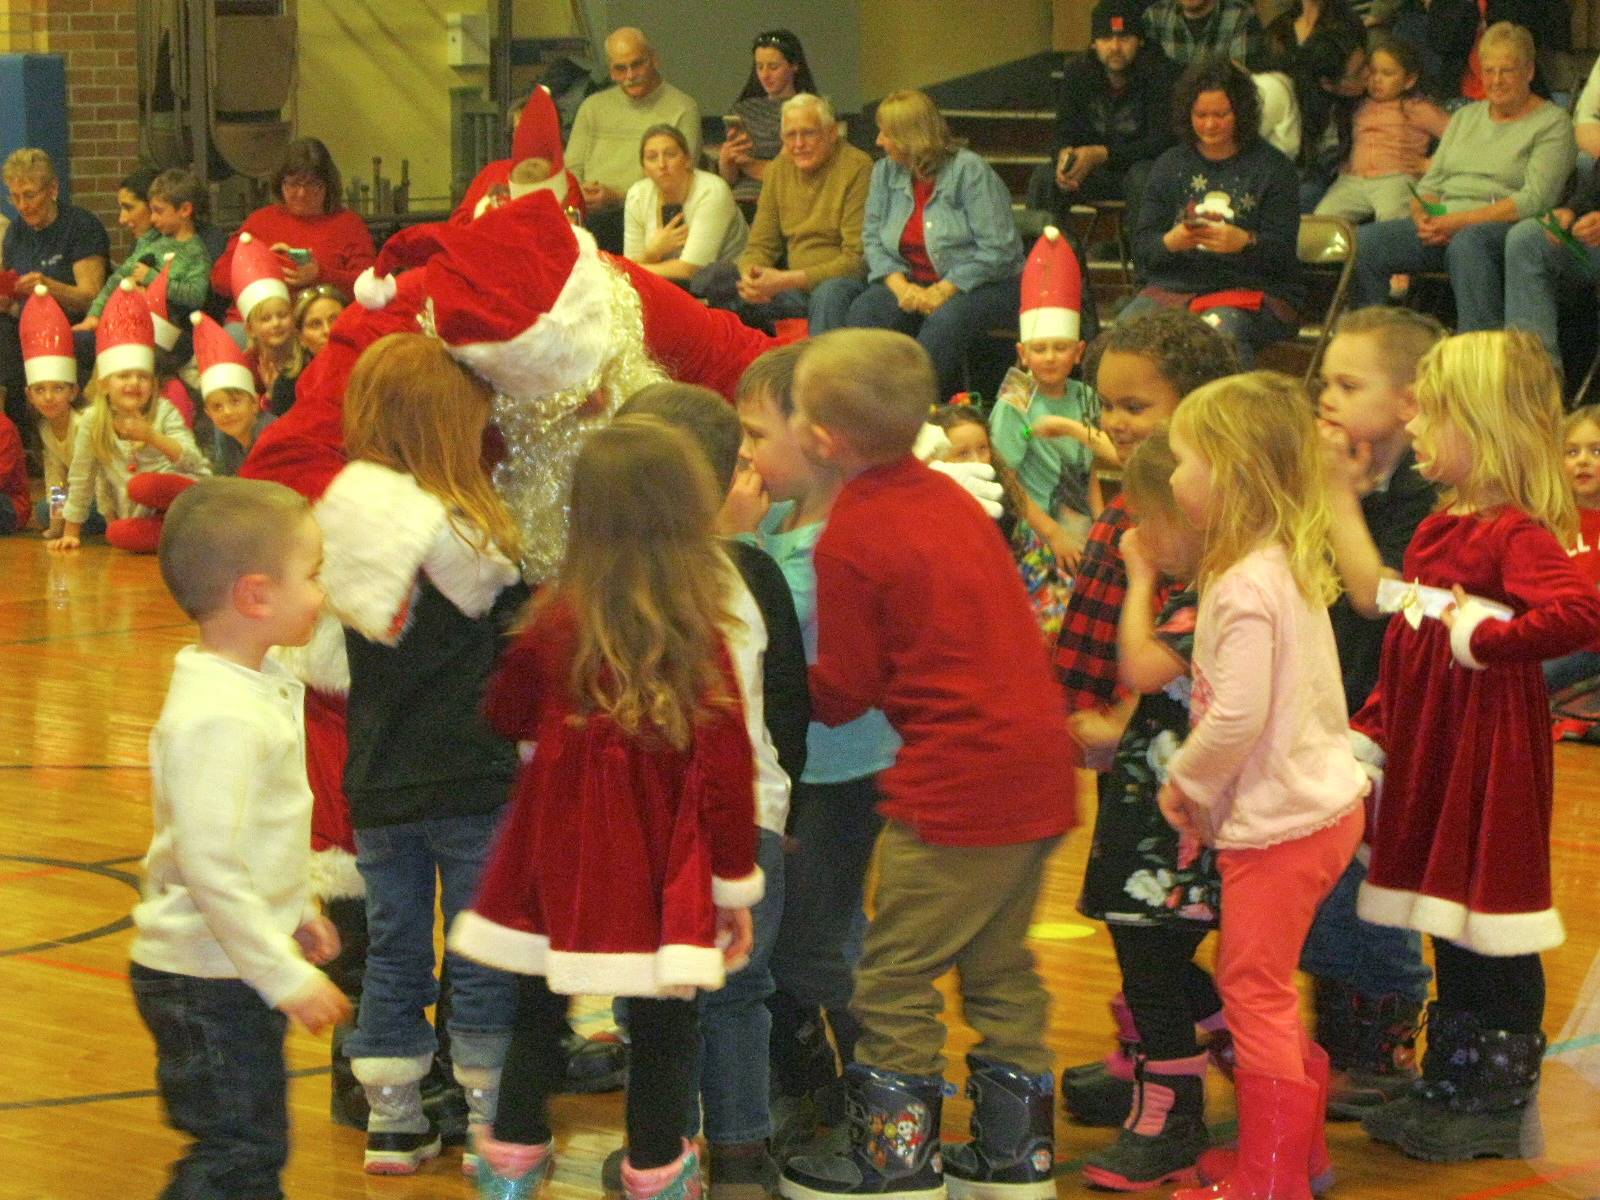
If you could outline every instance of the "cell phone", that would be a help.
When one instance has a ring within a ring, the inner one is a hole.
[[[312,251],[308,249],[291,247],[285,250],[285,254],[298,266],[304,266],[310,263],[314,257]]]
[[[746,134],[744,118],[739,114],[732,113],[722,116],[727,136],[731,137],[737,134]]]
[[[661,223],[664,227],[677,217],[682,214],[684,207],[682,204],[663,204],[661,211]]]

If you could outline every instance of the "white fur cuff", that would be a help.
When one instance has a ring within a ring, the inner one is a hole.
[[[758,866],[747,876],[740,879],[727,879],[714,876],[712,882],[712,902],[719,908],[751,908],[763,898],[765,882],[763,873]]]
[[[1495,615],[1484,604],[1470,596],[1466,602],[1458,607],[1450,633],[1450,644],[1455,661],[1465,667],[1476,670],[1484,669],[1485,665],[1471,653],[1471,639],[1477,628],[1486,620],[1495,619]]]
[[[447,521],[436,537],[423,562],[423,568],[438,590],[467,617],[476,619],[488,611],[501,591],[517,581],[520,576],[516,568],[492,546],[486,552],[467,544],[458,528]]]

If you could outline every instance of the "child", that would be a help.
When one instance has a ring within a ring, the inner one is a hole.
[[[1450,116],[1417,91],[1422,59],[1415,46],[1403,40],[1383,40],[1371,50],[1367,75],[1367,98],[1357,107],[1353,120],[1351,152],[1341,171],[1315,208],[1316,214],[1338,216],[1354,222],[1389,220],[1409,216],[1412,190],[1427,168],[1430,143],[1441,138]]]
[[[458,951],[522,974],[500,1117],[478,1141],[482,1192],[506,1198],[534,1196],[550,1171],[552,1140],[546,1099],[561,1086],[558,1030],[568,992],[627,994],[632,1042],[626,1116],[628,1155],[622,1166],[623,1190],[631,1198],[699,1196],[699,1163],[682,1127],[696,1091],[697,991],[718,988],[753,946],[750,907],[763,897],[763,875],[756,863],[753,754],[723,631],[729,626],[728,562],[713,534],[719,500],[705,460],[686,435],[650,417],[623,417],[591,436],[578,456],[571,487],[569,547],[556,580],[540,597],[490,690],[486,710],[503,736],[536,744],[472,910],[455,922],[449,942]]]
[[[1590,582],[1600,587],[1600,405],[1585,405],[1568,414],[1563,424],[1563,467],[1572,487],[1579,520],[1579,536],[1567,549],[1573,563]],[[1600,673],[1600,652],[1594,646],[1545,662],[1543,669],[1547,685],[1553,693]]]
[[[850,1011],[862,1028],[847,1079],[853,1140],[846,1157],[797,1156],[784,1167],[782,1193],[796,1200],[870,1193],[887,1197],[935,1194],[1045,1196],[1053,1194],[1053,1083],[1050,1052],[1043,1043],[1048,1002],[1025,941],[1046,860],[1074,821],[1075,755],[1062,720],[1062,703],[1014,566],[992,522],[968,495],[910,455],[937,392],[933,365],[922,347],[901,332],[849,329],[826,333],[801,348],[794,379],[795,424],[807,453],[843,480],[814,554],[817,577],[817,654],[811,677],[814,712],[823,723],[841,725],[881,708],[903,742],[894,764],[880,775],[885,826],[878,843],[880,878]],[[957,962],[965,1015],[983,1039],[968,1061],[978,1140],[939,1152],[945,1039],[934,982]]]
[[[1129,580],[1119,619],[1118,662],[1122,684],[1140,695],[1105,779],[1078,910],[1108,925],[1122,977],[1122,995],[1141,1042],[1134,1061],[1134,1098],[1116,1143],[1086,1157],[1082,1174],[1092,1187],[1131,1192],[1192,1179],[1194,1163],[1208,1144],[1204,1118],[1204,1082],[1210,1057],[1199,1046],[1186,992],[1213,986],[1193,956],[1217,921],[1220,885],[1213,851],[1183,846],[1155,803],[1165,761],[1189,726],[1188,663],[1194,640],[1196,595],[1190,586],[1199,558],[1199,536],[1173,500],[1169,480],[1176,465],[1164,430],[1158,430],[1134,450],[1123,470],[1122,489],[1136,524],[1120,541]],[[1156,602],[1159,575],[1175,582],[1162,604]],[[1202,978],[1187,987],[1173,984],[1196,974]]]
[[[196,311],[190,315],[195,331],[195,354],[200,370],[200,388],[204,410],[214,428],[214,438],[210,455],[212,466],[218,475],[236,475],[259,433],[275,419],[273,414],[261,407],[250,365],[231,337],[208,315]]]
[[[155,391],[153,328],[148,306],[126,279],[106,307],[95,333],[98,349],[91,407],[79,422],[71,462],[61,536],[49,543],[52,550],[77,550],[82,532],[94,504],[107,521],[107,540],[113,546],[139,554],[156,551],[162,513],[178,494],[209,470],[179,412]]]
[[[1516,330],[1475,332],[1447,339],[1424,358],[1416,390],[1419,413],[1410,424],[1420,472],[1445,490],[1444,507],[1422,523],[1404,557],[1403,580],[1454,592],[1453,607],[1402,587],[1398,606],[1407,613],[1387,626],[1378,687],[1351,724],[1386,753],[1383,792],[1370,837],[1371,857],[1358,904],[1362,918],[1433,935],[1438,998],[1430,1008],[1423,1078],[1411,1093],[1375,1110],[1362,1122],[1369,1135],[1431,1162],[1538,1153],[1523,1141],[1524,1116],[1536,1093],[1543,1051],[1544,975],[1538,954],[1561,943],[1565,933],[1551,897],[1549,842],[1553,784],[1547,699],[1538,663],[1594,644],[1600,632],[1600,596],[1563,549],[1579,532],[1571,491],[1557,456],[1562,391],[1553,367],[1536,336]],[[1356,607],[1373,613],[1381,602],[1376,556],[1344,537],[1339,544],[1341,569]]]
[[[343,1045],[370,1104],[363,1168],[370,1174],[411,1174],[442,1149],[438,1128],[422,1107],[421,1082],[429,1073],[438,1039],[423,1010],[434,1001],[435,898],[449,923],[474,894],[516,766],[515,749],[496,736],[477,710],[507,626],[527,594],[516,567],[521,540],[482,463],[482,443],[493,396],[488,386],[453,361],[442,342],[420,333],[395,333],[373,342],[352,369],[344,406],[345,440],[351,463],[333,479],[315,510],[328,548],[324,575],[331,607],[345,624],[350,681],[347,703],[348,754],[343,779],[367,901],[368,951],[357,1030]],[[515,1002],[512,980],[451,952],[448,956],[451,1002],[448,1024],[456,1078],[465,1089],[472,1126],[482,1129],[493,1119],[498,1080]]]
[[[265,656],[269,646],[306,644],[322,604],[320,536],[304,499],[279,484],[229,479],[208,481],[176,499],[161,534],[161,575],[177,604],[198,624],[199,642],[179,651],[160,718],[150,736],[154,831],[147,855],[129,971],[138,1012],[156,1043],[158,1087],[169,1122],[194,1140],[173,1171],[166,1194],[192,1196],[280,1196],[280,1174],[289,1154],[284,1034],[291,1017],[315,1035],[346,1016],[349,1002],[315,966],[338,953],[338,936],[310,899],[308,833],[312,801],[303,764],[303,686]]]
[[[1320,901],[1331,890],[1355,853],[1364,825],[1362,801],[1371,786],[1349,747],[1337,655],[1326,607],[1340,591],[1328,539],[1330,512],[1323,484],[1318,434],[1302,389],[1286,376],[1257,372],[1211,383],[1190,394],[1174,415],[1170,435],[1176,466],[1170,482],[1175,501],[1205,538],[1197,578],[1200,600],[1194,645],[1191,731],[1172,761],[1157,802],[1192,854],[1201,845],[1215,848],[1222,885],[1221,941],[1217,977],[1233,1042],[1240,1135],[1235,1169],[1218,1186],[1178,1190],[1173,1200],[1306,1195],[1308,1162],[1327,1159],[1322,1135],[1328,1060],[1300,1029],[1295,963]]]
[[[296,335],[296,351],[294,361],[273,383],[270,393],[270,409],[275,416],[281,416],[293,405],[298,377],[309,363],[326,345],[334,322],[345,306],[341,294],[330,285],[318,284],[303,290],[296,299],[292,313],[292,322]]]
[[[288,287],[283,280],[283,262],[263,243],[246,233],[240,235],[233,252],[231,267],[231,285],[246,335],[245,349],[255,373],[258,393],[269,394],[279,375],[292,369],[297,349]]]
[[[210,259],[202,240],[196,234],[196,222],[204,219],[208,196],[206,186],[188,170],[170,169],[158,174],[148,187],[148,216],[155,238],[137,240],[128,257],[113,271],[88,311],[87,317],[77,328],[87,330],[96,329],[106,304],[125,278],[139,288],[147,288],[165,267],[169,276],[165,291],[170,305],[187,311],[202,307],[209,293]]]
[[[36,426],[41,442],[46,497],[39,505],[34,517],[47,539],[58,539],[63,531],[63,511],[78,417],[73,405],[78,393],[73,337],[65,312],[43,286],[38,284],[24,307],[18,329],[29,402],[37,416]],[[28,495],[25,475],[22,495]],[[104,531],[102,522],[94,532]]]

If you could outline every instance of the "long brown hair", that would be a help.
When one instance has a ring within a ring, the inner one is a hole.
[[[345,446],[351,458],[373,462],[414,477],[418,486],[444,503],[458,529],[479,549],[492,545],[515,563],[520,559],[521,539],[514,520],[493,487],[483,460],[483,435],[491,417],[492,388],[456,363],[439,340],[419,333],[391,333],[364,350],[351,372],[344,405]]]

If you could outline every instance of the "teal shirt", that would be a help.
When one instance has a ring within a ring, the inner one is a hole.
[[[157,273],[168,252],[174,254],[169,273],[168,296],[171,305],[193,310],[203,305],[209,295],[211,262],[203,241],[198,235],[182,241],[162,236],[152,228],[136,240],[128,256],[112,273],[89,309],[89,316],[99,316],[112,293],[145,255],[154,255]],[[146,279],[146,285],[155,278],[152,272]]]
[[[1093,458],[1090,448],[1076,439],[1029,437],[1024,432],[1042,417],[1054,415],[1085,422],[1090,389],[1078,380],[1068,380],[1062,397],[1045,397],[1034,391],[1026,418],[1010,404],[996,402],[990,417],[990,440],[994,452],[1016,472],[1025,491],[1046,513],[1056,513],[1056,496],[1066,478],[1065,501],[1073,509],[1088,515],[1088,485]]]
[[[901,742],[884,713],[875,709],[842,726],[829,727],[813,721],[808,728],[807,759],[802,781],[813,784],[836,784],[875,775],[893,765]],[[812,553],[825,525],[818,521],[786,531],[781,528],[795,506],[791,500],[773,505],[753,540],[777,562],[790,587],[801,628],[807,664],[815,664],[817,649],[816,579]]]

